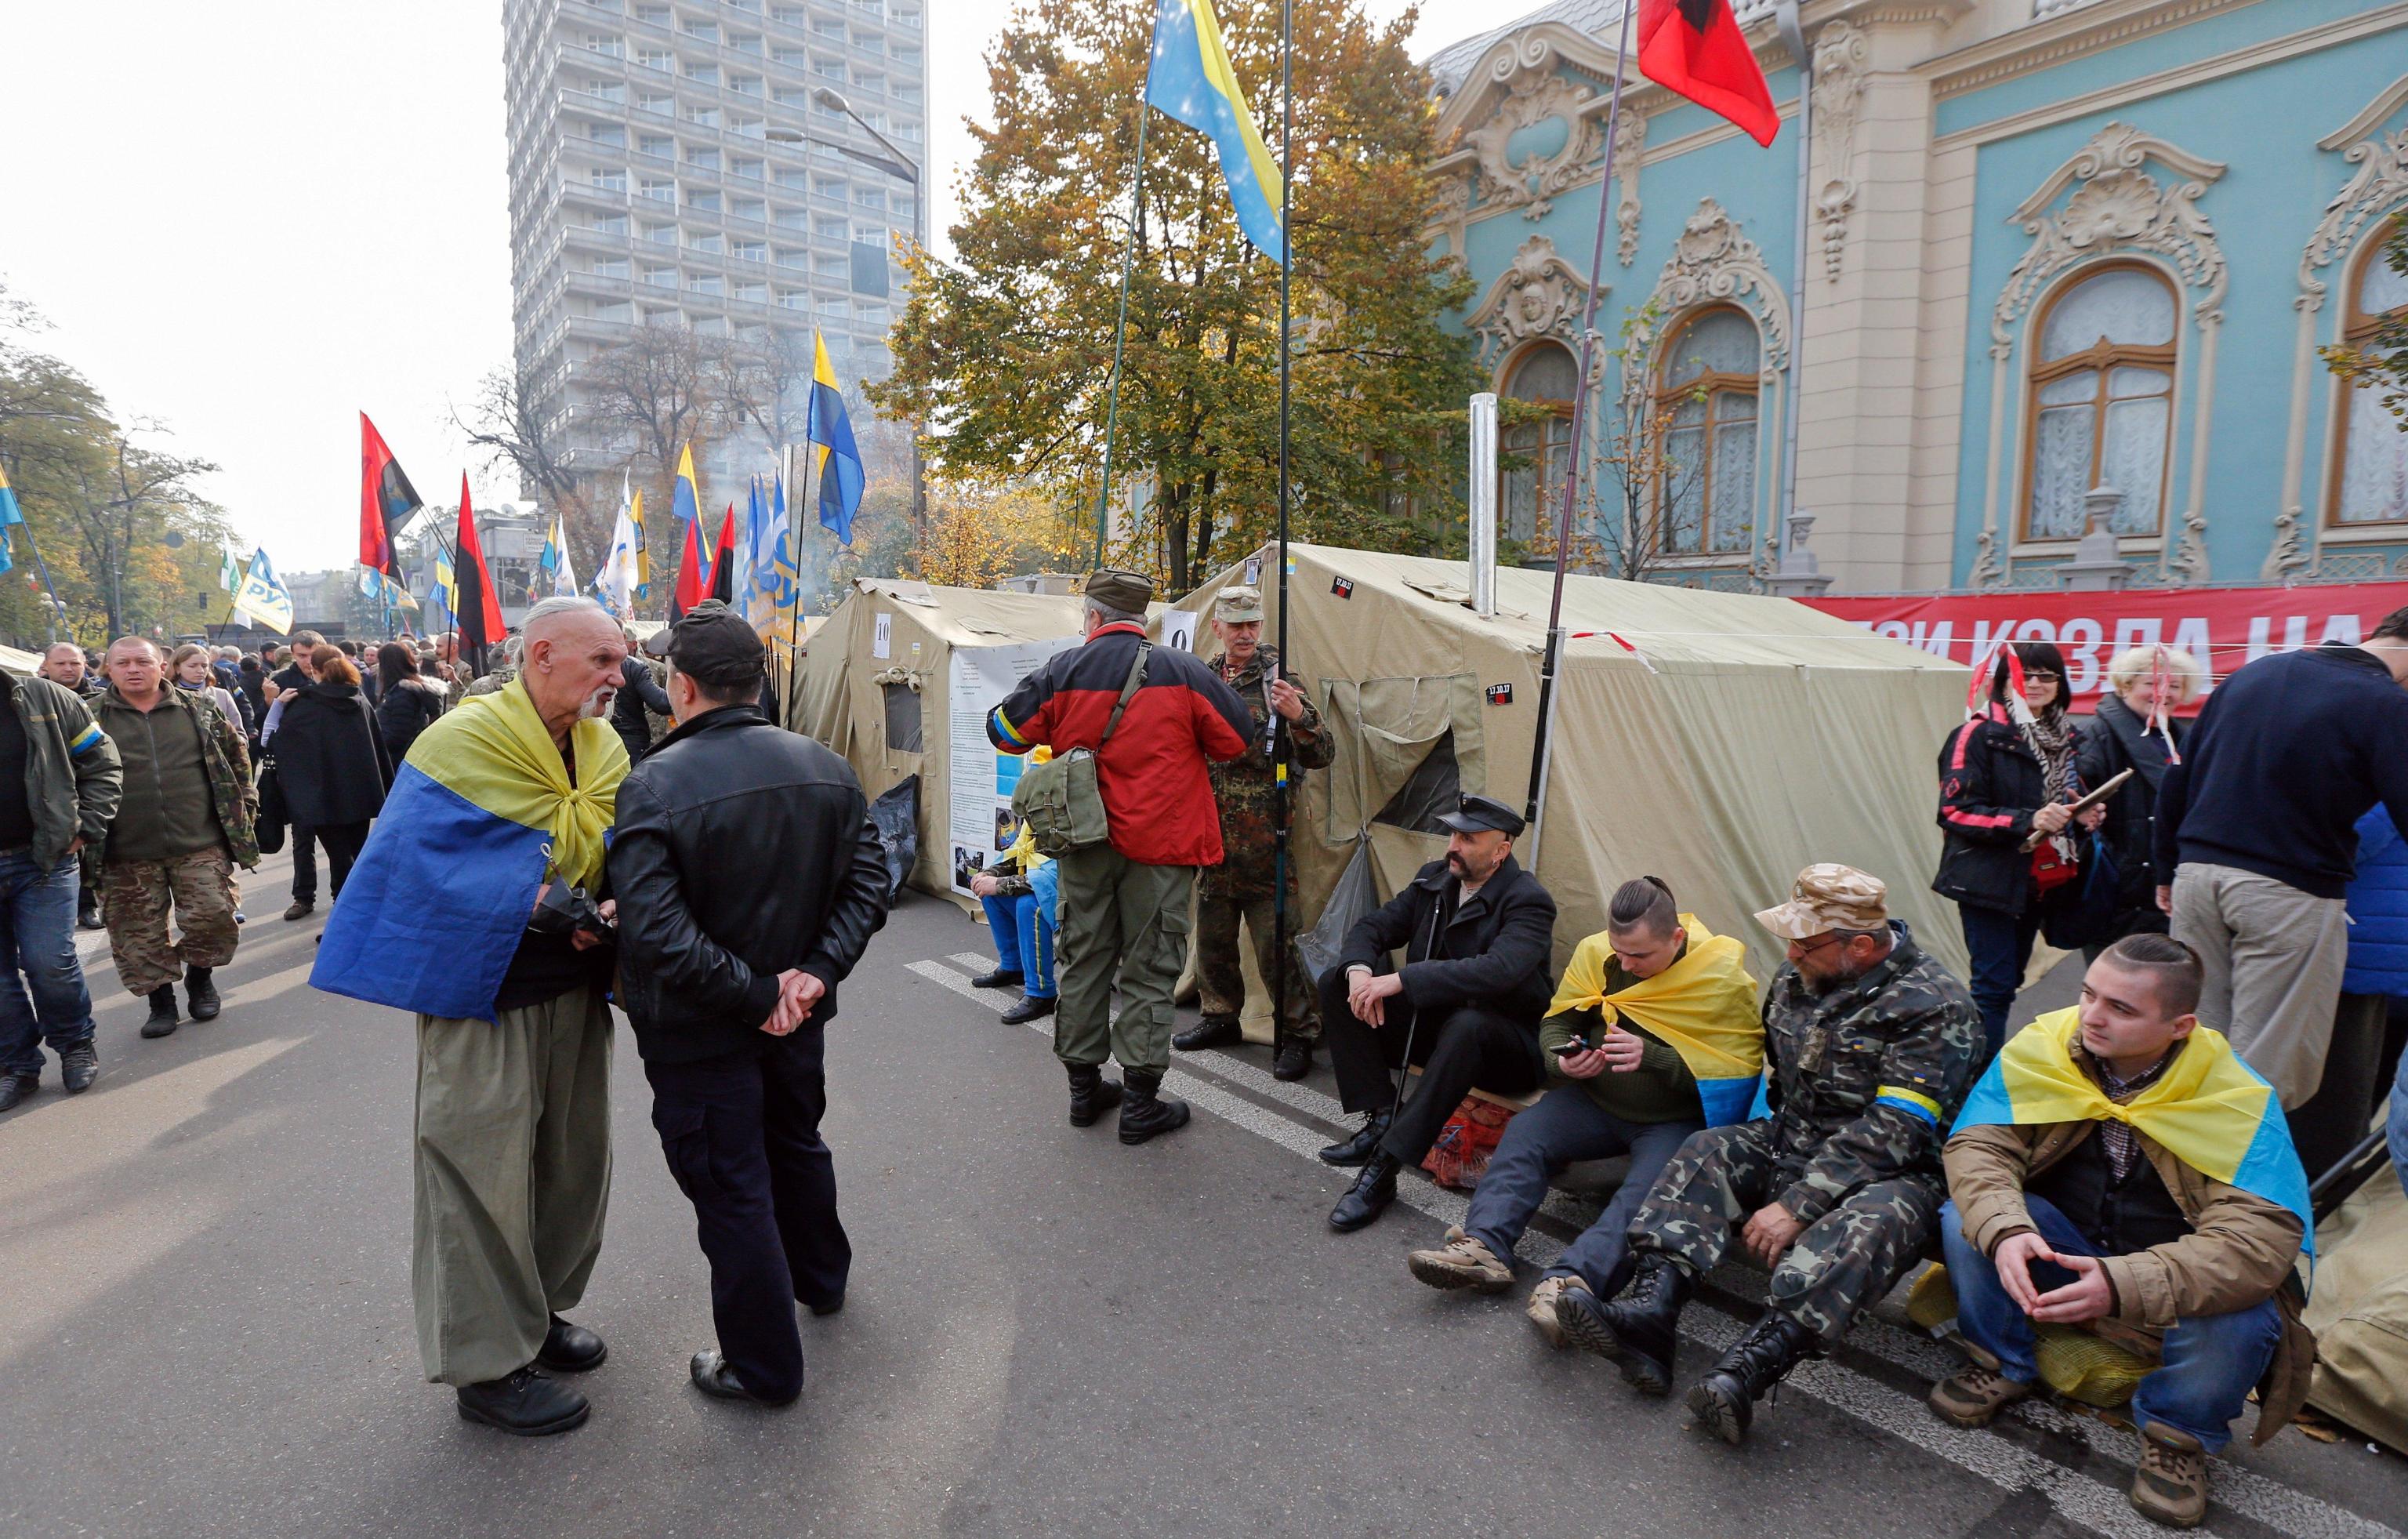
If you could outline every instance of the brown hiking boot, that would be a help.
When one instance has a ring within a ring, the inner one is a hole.
[[[1556,1308],[1558,1297],[1569,1288],[1588,1292],[1584,1279],[1576,1276],[1544,1276],[1532,1291],[1527,1307],[1527,1315],[1534,1326],[1552,1346],[1561,1349],[1570,1344],[1557,1316]]]
[[[2193,1437],[2157,1424],[2143,1429],[2141,1455],[2130,1494],[2131,1504],[2145,1517],[2163,1525],[2180,1528],[2197,1527],[2203,1519],[2207,1506],[2208,1474],[2207,1455]]]
[[[1413,1276],[1427,1285],[1441,1289],[1471,1288],[1484,1293],[1502,1292],[1512,1285],[1512,1272],[1509,1264],[1499,1259],[1484,1243],[1467,1235],[1459,1226],[1450,1226],[1443,1248],[1414,1251],[1408,1256],[1408,1266]]]
[[[2033,1393],[2033,1386],[2008,1378],[1984,1360],[1971,1362],[1955,1375],[1935,1385],[1927,1400],[1932,1411],[1943,1420],[1964,1429],[1985,1428],[2000,1411]]]

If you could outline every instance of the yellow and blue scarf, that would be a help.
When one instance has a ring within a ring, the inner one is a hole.
[[[1664,971],[1610,994],[1604,988],[1612,947],[1603,932],[1584,938],[1576,948],[1547,1012],[1550,1015],[1595,1007],[1607,1026],[1625,1016],[1677,1051],[1697,1080],[1707,1124],[1713,1127],[1743,1119],[1756,1094],[1763,1070],[1763,1034],[1756,981],[1744,971],[1745,949],[1738,940],[1711,934],[1691,913],[1679,916],[1688,939],[1685,954]]]
[[[2313,1224],[2307,1179],[2292,1143],[2286,1116],[2269,1083],[2237,1055],[2222,1033],[2203,1026],[2196,1028],[2163,1075],[2126,1104],[2116,1105],[2074,1059],[2071,1049],[2079,1030],[2078,1010],[2068,1008],[2038,1018],[2008,1043],[1970,1095],[1954,1128],[2000,1125],[2041,1126],[2077,1121],[2115,1121],[2128,1124],[2199,1172],[2289,1210],[2302,1220],[2302,1250],[2313,1255]]]
[[[578,774],[575,784],[522,682],[515,680],[494,694],[473,698],[431,724],[414,742],[325,928],[310,981],[319,989],[435,1016],[494,1019],[494,1003],[543,882],[553,876],[589,887],[603,874],[616,791],[630,767],[624,745],[606,720],[580,720],[570,736]]]

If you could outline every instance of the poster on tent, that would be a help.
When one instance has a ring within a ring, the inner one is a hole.
[[[951,767],[948,803],[951,886],[957,895],[971,896],[969,882],[1010,844],[1015,831],[1010,804],[1025,760],[1021,756],[1002,754],[993,748],[986,732],[986,716],[1019,683],[1053,654],[1081,642],[1076,635],[1038,641],[982,647],[955,646],[951,654],[948,691]]]

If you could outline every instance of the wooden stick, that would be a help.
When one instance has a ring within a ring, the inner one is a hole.
[[[2081,813],[2100,804],[2114,794],[2135,772],[2130,769],[2126,769],[2113,776],[2101,784],[2072,803],[2068,804],[2071,816],[2078,816]],[[2051,836],[2035,830],[2024,842],[2021,848],[2027,852],[2036,849],[2042,841]]]

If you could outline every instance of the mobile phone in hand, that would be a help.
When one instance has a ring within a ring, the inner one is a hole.
[[[1591,1045],[1582,1039],[1575,1036],[1569,1042],[1554,1050],[1559,1057],[1568,1057],[1590,1051]]]

